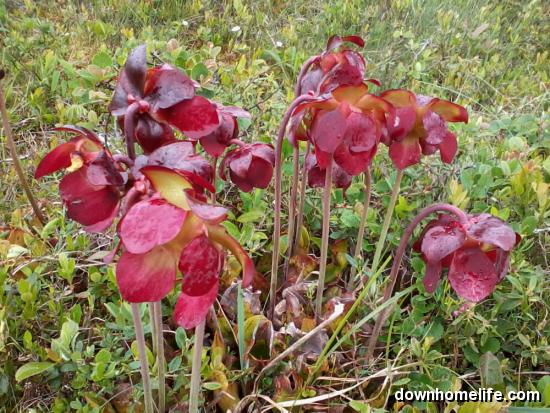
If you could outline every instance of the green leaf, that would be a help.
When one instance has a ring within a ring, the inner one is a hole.
[[[245,223],[253,222],[257,221],[263,217],[264,217],[265,213],[263,211],[259,210],[253,210],[240,215],[237,220],[238,222]]]
[[[492,388],[504,392],[505,390],[505,386],[500,364],[499,359],[490,352],[485,352],[480,358],[480,372],[482,387],[487,388]]]
[[[191,77],[195,80],[200,80],[201,77],[207,77],[209,73],[208,69],[204,63],[200,62],[200,63],[196,64],[191,71]]]
[[[222,387],[222,385],[220,383],[216,382],[205,382],[202,387],[206,389],[211,391],[221,389]]]
[[[112,67],[113,63],[112,59],[109,54],[104,51],[97,53],[93,58],[92,63],[102,68]]]
[[[54,363],[48,362],[30,362],[20,367],[16,372],[15,376],[16,382],[21,382],[21,381],[33,376],[43,373],[54,365]]]

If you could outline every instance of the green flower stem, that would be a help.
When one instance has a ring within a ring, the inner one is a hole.
[[[326,271],[329,242],[330,224],[330,208],[332,183],[333,158],[331,154],[329,161],[325,171],[326,175],[323,197],[322,237],[319,276],[315,308],[315,315],[318,320],[322,318],[322,308],[324,288]]]
[[[376,246],[375,253],[372,263],[371,268],[371,274],[377,271],[380,259],[384,246],[388,231],[391,221],[393,214],[400,189],[402,179],[404,172],[403,170],[398,170],[397,174],[392,190],[390,201],[383,223],[380,235]]]
[[[155,311],[156,313],[156,308],[153,302],[149,302],[148,305],[150,324],[151,334],[152,338],[153,352],[155,354],[157,354],[158,345],[157,344],[157,337],[158,339],[157,333],[156,316]]]
[[[156,340],[157,348],[156,353],[157,357],[158,379],[158,409],[160,413],[165,413],[166,399],[165,374],[164,336],[163,335],[162,312],[162,306],[161,301],[153,303],[155,319],[153,325],[155,325]]]
[[[290,200],[289,204],[288,223],[287,231],[288,237],[287,248],[287,252],[284,265],[284,275],[286,278],[288,271],[289,261],[292,255],[294,242],[295,230],[297,198],[299,174],[299,145],[293,148],[293,171]]]
[[[354,258],[357,259],[362,255],[363,244],[365,232],[368,209],[370,204],[371,196],[371,177],[370,168],[365,171],[364,176],[365,193],[363,207],[360,224],[358,232],[356,244],[354,254]],[[354,286],[354,282],[357,270],[357,267],[354,266],[351,270],[350,275],[348,282],[347,289],[349,291],[353,291]]]
[[[189,406],[189,413],[199,413],[199,399],[201,383],[202,350],[203,346],[205,325],[205,319],[200,324],[195,327],[195,339],[192,362],[192,370],[190,387]]]
[[[141,372],[144,395],[144,405],[145,413],[154,413],[152,392],[147,355],[145,340],[140,313],[139,304],[132,302],[131,307],[135,330],[137,345],[138,343],[138,355],[140,363]]]

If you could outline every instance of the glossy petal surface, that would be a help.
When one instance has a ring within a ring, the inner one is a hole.
[[[208,293],[218,282],[223,263],[223,257],[218,250],[205,235],[201,235],[190,242],[183,250],[179,259],[178,267],[183,276],[182,283],[182,290],[185,295],[192,296],[201,296]]]
[[[216,282],[206,294],[199,296],[189,296],[182,292],[177,301],[174,311],[174,319],[178,325],[186,329],[190,329],[195,327],[203,321],[206,317],[210,308],[213,304],[217,296],[218,290],[218,283]]]
[[[498,282],[498,278],[492,261],[481,251],[477,248],[461,249],[455,253],[450,267],[448,276],[450,284],[457,294],[467,300],[473,302],[479,302],[491,294]]]
[[[220,123],[217,109],[215,105],[202,96],[196,96],[191,99],[183,101],[175,105],[168,108],[159,110],[157,113],[159,117],[175,127],[190,138],[197,139],[210,133],[216,129]]]

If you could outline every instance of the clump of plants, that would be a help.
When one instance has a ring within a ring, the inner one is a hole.
[[[341,332],[382,272],[382,256],[405,169],[417,167],[422,158],[438,153],[442,162],[452,163],[458,150],[457,137],[449,128],[449,123],[469,121],[466,109],[452,102],[399,89],[373,93],[370,89],[382,87],[380,81],[366,77],[367,63],[357,49],[364,46],[363,40],[358,36],[331,37],[324,52],[306,61],[296,82],[295,97],[283,117],[274,145],[240,141],[237,119],[250,117],[242,108],[220,105],[196,93],[199,85],[169,64],[148,68],[144,45],[131,52],[120,74],[109,110],[117,119],[126,143],[126,153],[112,153],[98,134],[83,128],[67,125],[56,130],[75,136],[46,155],[36,169],[36,179],[63,169],[68,172],[60,181],[60,194],[68,216],[90,232],[104,232],[116,224],[118,239],[107,261],[116,260],[116,278],[121,297],[131,303],[140,358],[145,412],[155,411],[139,303],[149,303],[157,358],[159,388],[156,409],[166,411],[164,343],[161,303],[178,285],[181,289],[172,316],[182,328],[196,329],[188,411],[199,412],[202,353],[206,318],[217,319],[213,305],[220,294],[220,276],[237,261],[243,280],[221,293],[221,301],[236,306],[237,331],[228,325],[239,347],[240,369],[259,369],[254,384],[244,378],[241,392],[226,381],[216,399],[220,408],[233,410],[251,401],[244,392],[253,394],[260,377],[330,324],[333,335],[320,343],[314,362],[293,378],[294,383],[310,380],[318,372],[329,351],[342,342]],[[488,214],[470,215],[449,204],[437,204],[424,208],[404,231],[385,285],[383,300],[387,304],[378,315],[367,345],[367,360],[372,357],[389,310],[402,259],[414,230],[427,216],[438,214],[424,229],[414,247],[427,265],[423,281],[427,293],[435,290],[446,268],[452,289],[469,304],[485,299],[508,272],[510,252],[520,239],[506,223]],[[238,241],[228,234],[222,224],[229,210],[217,202],[215,186],[218,179],[231,182],[242,192],[268,188],[274,174],[274,216],[270,274],[258,274],[254,263]],[[373,258],[362,256],[372,184],[370,168],[381,144],[385,145],[396,175]],[[355,247],[348,252],[348,243],[329,246],[332,191],[336,188],[347,190],[355,176],[364,175],[364,203]],[[311,259],[303,215],[308,186],[322,189],[322,218],[319,260]],[[293,165],[287,215],[286,250],[281,251],[283,203],[282,148],[286,136],[293,148]],[[346,268],[347,253],[364,265],[351,268],[346,284],[327,300],[327,275],[335,268]],[[295,343],[277,354],[273,356],[273,338],[277,327],[288,332],[292,321]],[[224,324],[214,333],[212,363],[216,370],[223,371]],[[311,307],[305,298],[304,279],[314,280],[315,304]],[[288,393],[290,384],[277,375],[275,394]],[[262,314],[265,300],[267,317]],[[312,276],[318,265],[318,277]],[[263,279],[269,275],[269,287]],[[263,289],[266,294],[254,294]]]

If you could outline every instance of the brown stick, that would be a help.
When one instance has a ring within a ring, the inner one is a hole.
[[[37,202],[33,195],[20,162],[17,152],[12,130],[10,125],[4,97],[3,89],[0,84],[0,108],[3,127],[7,140],[9,149],[13,160],[13,164],[21,184],[31,205],[36,216],[43,225],[47,222],[41,212]],[[0,80],[4,78],[5,73],[1,68],[0,71]]]

